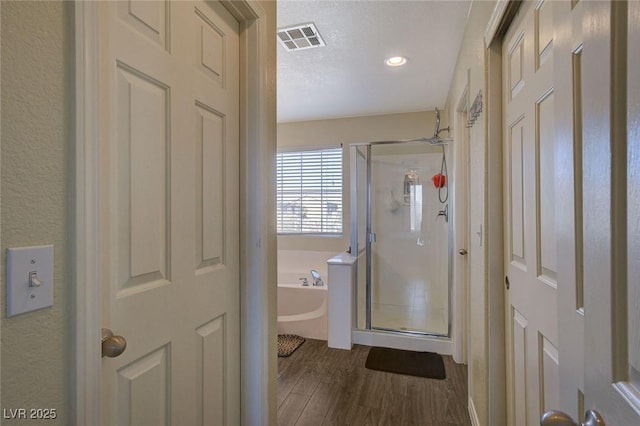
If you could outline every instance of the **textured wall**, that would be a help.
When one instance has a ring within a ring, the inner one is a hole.
[[[485,162],[486,154],[485,119],[486,111],[469,131],[470,195],[470,236],[468,244],[470,270],[469,293],[470,300],[468,321],[469,333],[468,349],[469,379],[469,397],[472,401],[479,421],[481,425],[489,425],[488,374],[487,343],[490,334],[487,325],[488,309],[486,271],[485,265],[486,257],[486,244],[480,245],[480,239],[475,236],[482,229],[484,242],[486,238],[485,198],[487,189],[485,185]],[[472,7],[455,71],[447,102],[447,107],[450,117],[454,117],[461,97],[468,83],[469,103],[473,102],[479,90],[483,92],[485,104],[487,99],[487,89],[485,85],[485,59],[484,32],[495,5],[494,1],[473,1]],[[457,123],[454,131],[461,128],[461,123]],[[459,158],[460,153],[456,151],[455,157]],[[459,145],[454,148],[459,149]]]
[[[59,418],[46,424],[69,424],[69,380],[71,347],[70,258],[72,200],[73,142],[73,4],[69,2],[15,2],[1,1],[1,92],[1,162],[2,202],[1,223],[3,271],[5,270],[6,248],[46,244],[55,244],[54,307],[6,319],[4,300],[2,304],[2,408],[56,408]],[[2,300],[6,293],[5,276],[2,272]]]
[[[484,44],[484,33],[490,17],[495,5],[494,1],[472,1],[472,7],[466,27],[464,37],[447,102],[449,117],[455,117],[458,105],[467,84],[469,91],[468,99],[471,104],[481,89],[484,97],[485,110],[473,127],[469,131],[470,187],[470,236],[468,242],[468,260],[470,265],[469,292],[469,315],[467,319],[469,328],[468,357],[469,396],[473,403],[480,425],[499,424],[489,422],[488,347],[489,331],[487,327],[489,313],[488,308],[486,270],[485,266],[486,256],[487,215],[485,203],[487,189],[485,183],[486,153],[487,142],[485,128],[487,93],[485,82],[485,72],[486,50]],[[462,123],[456,123],[454,127],[455,137],[460,137],[463,129]],[[454,146],[454,158],[460,159],[460,144]],[[483,241],[482,247],[476,233],[480,230],[482,225]],[[459,176],[459,161],[456,161],[455,175]]]

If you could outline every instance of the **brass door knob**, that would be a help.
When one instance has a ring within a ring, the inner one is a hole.
[[[588,410],[586,413],[586,418],[585,422],[579,423],[575,421],[567,414],[563,412],[554,410],[548,410],[543,415],[540,422],[541,426],[605,426],[605,422],[597,411],[593,410]]]
[[[459,254],[465,256],[463,255],[467,255],[467,253],[468,253],[466,249],[460,249],[459,252]]]
[[[121,355],[125,351],[127,343],[124,337],[116,335],[109,329],[102,328],[101,331],[102,336],[101,341],[102,353],[102,357],[108,357],[112,358]]]

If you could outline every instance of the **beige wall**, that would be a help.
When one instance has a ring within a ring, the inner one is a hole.
[[[343,144],[343,235],[339,237],[330,236],[318,237],[286,236],[282,235],[278,237],[278,248],[282,250],[309,250],[328,251],[336,253],[346,250],[350,244],[349,212],[350,192],[349,144],[354,143],[386,140],[409,139],[432,136],[435,128],[435,111],[424,111],[420,112],[343,118],[337,119],[283,123],[279,123],[277,127],[278,131],[277,141],[278,149],[337,147]],[[446,127],[448,122],[445,112],[441,118],[442,127]]]
[[[500,395],[495,393],[496,389],[504,388],[504,380],[495,387],[489,376],[503,378],[504,366],[500,366],[497,374],[490,356],[495,345],[499,345],[502,352],[504,345],[503,336],[492,336],[492,330],[488,326],[492,317],[502,310],[503,306],[490,310],[492,294],[489,290],[487,276],[489,272],[487,266],[489,243],[487,237],[493,235],[494,229],[489,229],[492,215],[501,214],[500,208],[496,211],[487,199],[488,190],[487,177],[492,172],[487,162],[489,150],[487,135],[488,99],[487,75],[488,63],[488,54],[484,44],[484,34],[496,2],[474,0],[454,75],[447,102],[448,115],[455,120],[456,137],[460,137],[464,128],[457,120],[457,109],[466,86],[468,89],[468,101],[470,105],[481,89],[483,94],[483,111],[473,127],[469,128],[470,188],[470,210],[468,246],[470,275],[468,325],[469,329],[468,356],[469,396],[475,409],[480,426],[504,423],[504,405],[500,406]],[[461,177],[460,162],[462,144],[456,144],[453,151],[456,162],[455,176]],[[482,225],[482,247],[476,234],[480,229]],[[458,244],[462,241],[462,236],[458,234],[456,240]],[[497,242],[501,247],[502,241]]]
[[[73,188],[74,70],[73,2],[13,2],[1,1],[1,83],[2,87],[1,124],[1,162],[2,202],[1,223],[3,272],[5,268],[6,248],[54,243],[54,307],[6,319],[4,299],[2,305],[2,408],[56,408],[59,416],[49,424],[70,425],[70,373],[72,318],[70,250],[72,239]],[[3,300],[6,293],[5,273],[1,273],[1,296]]]

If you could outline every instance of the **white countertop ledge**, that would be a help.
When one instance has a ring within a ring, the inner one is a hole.
[[[351,256],[351,254],[346,252],[342,252],[327,260],[327,263],[331,265],[353,265],[356,261],[357,259]]]

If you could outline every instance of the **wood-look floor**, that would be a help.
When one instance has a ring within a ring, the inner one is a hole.
[[[444,356],[447,379],[435,380],[370,370],[364,367],[370,347],[357,345],[350,351],[328,348],[326,341],[308,340],[288,358],[278,358],[278,425],[389,425],[460,426],[471,425],[467,407],[467,366],[455,364],[450,356]]]

